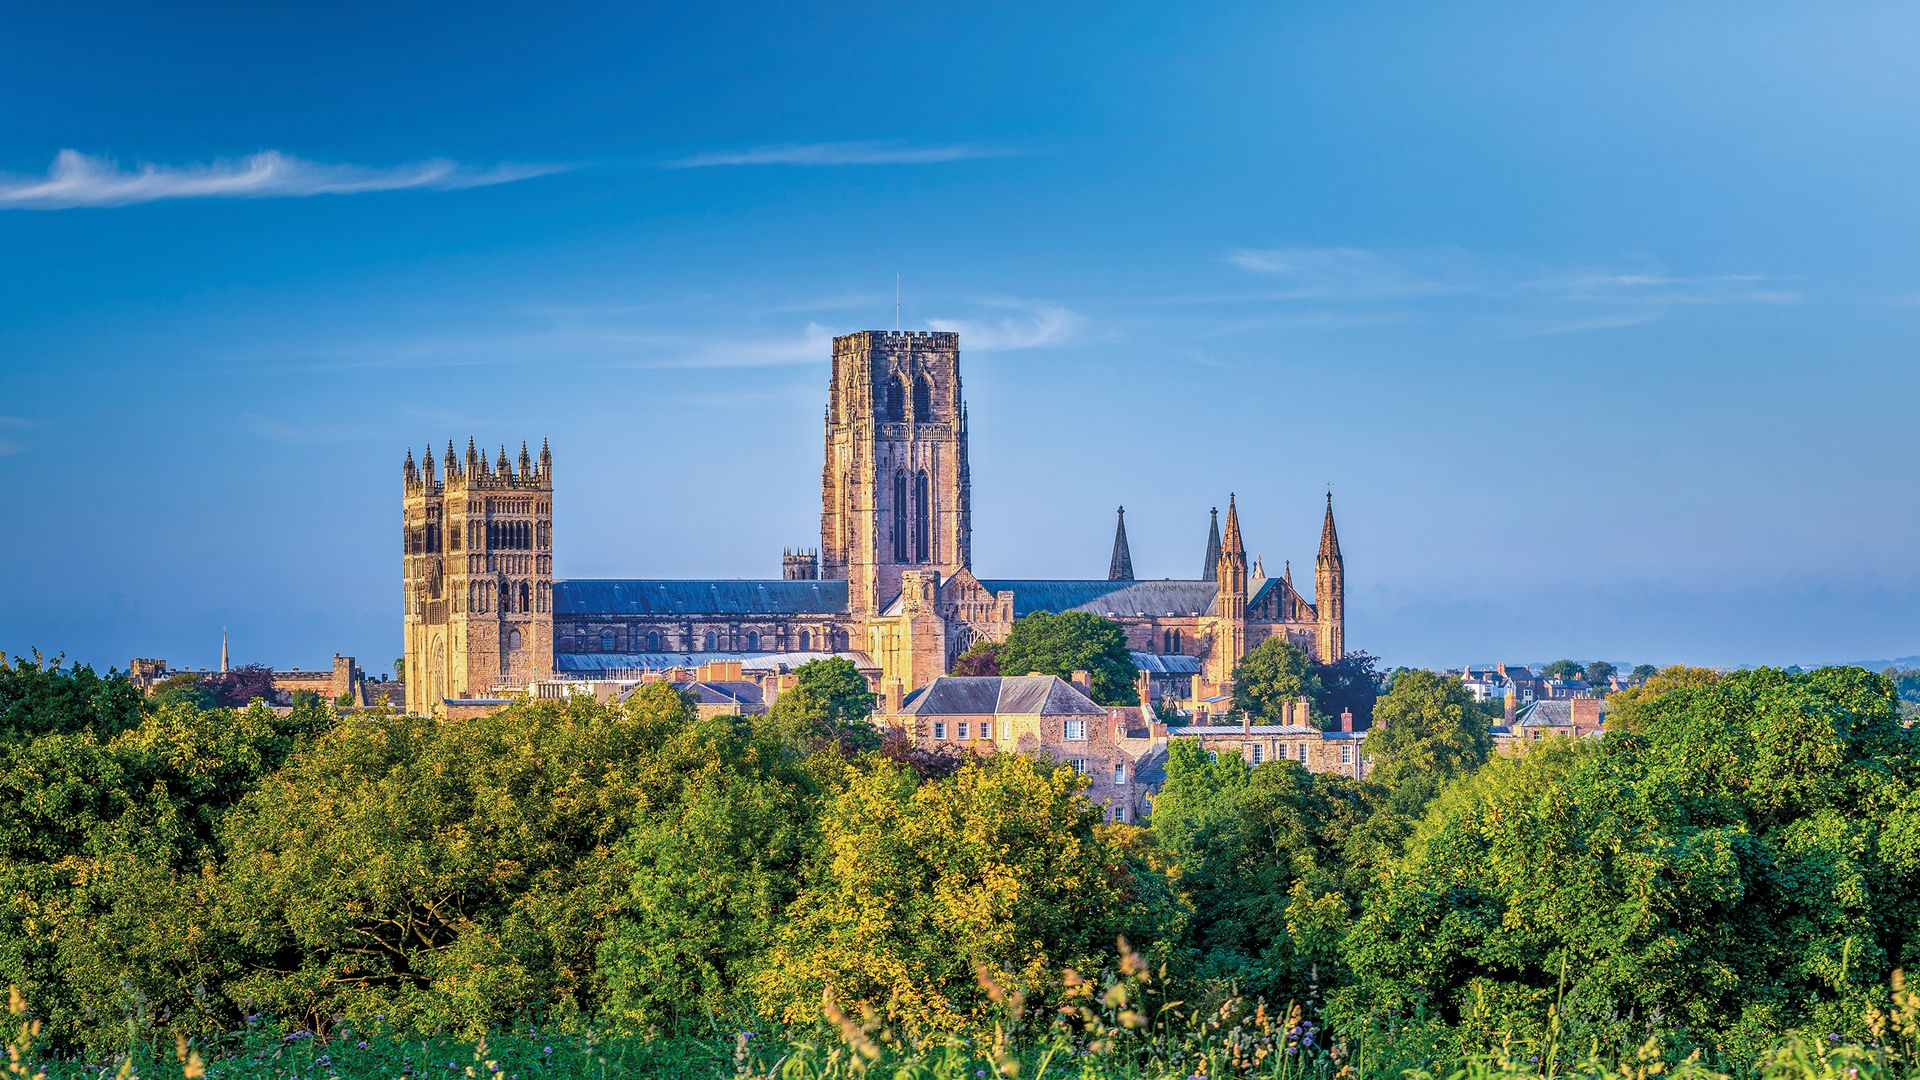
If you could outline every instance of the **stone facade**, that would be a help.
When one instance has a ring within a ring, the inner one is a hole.
[[[1105,577],[1068,580],[982,579],[971,566],[971,484],[957,334],[867,331],[835,338],[825,414],[820,545],[783,551],[780,578],[759,580],[553,580],[552,460],[544,445],[536,468],[523,449],[517,471],[504,454],[490,467],[470,442],[464,466],[448,447],[443,468],[406,459],[404,504],[406,643],[410,711],[433,713],[449,701],[481,698],[543,678],[629,676],[721,659],[845,655],[903,693],[927,686],[973,643],[1004,639],[1016,618],[1037,611],[1087,611],[1117,620],[1157,687],[1218,693],[1245,652],[1277,634],[1324,660],[1338,659],[1344,644],[1344,569],[1328,498],[1312,603],[1295,590],[1290,573],[1273,580],[1248,559],[1232,497],[1224,540],[1214,518],[1201,578],[1135,582],[1123,524],[1116,524],[1114,553]]]

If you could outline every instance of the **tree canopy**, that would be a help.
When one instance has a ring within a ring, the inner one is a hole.
[[[1099,704],[1124,705],[1137,701],[1136,671],[1121,627],[1113,621],[1088,612],[1071,611],[1059,614],[1036,612],[1017,619],[996,652],[1000,675],[1049,674],[1068,679],[1076,669],[1090,672],[1093,699]]]
[[[1276,635],[1246,653],[1234,670],[1233,709],[1253,718],[1254,722],[1272,724],[1285,723],[1288,708],[1299,699],[1307,698],[1313,713],[1321,713],[1319,701],[1323,688],[1314,664],[1304,651]]]

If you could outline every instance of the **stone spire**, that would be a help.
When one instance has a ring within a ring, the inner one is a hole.
[[[1210,580],[1215,578],[1221,553],[1221,540],[1217,506],[1211,510],[1210,530],[1205,553],[1202,580]]]
[[[497,475],[504,477],[511,476],[510,466],[505,446],[501,444],[499,451],[495,471]]]
[[[1329,664],[1338,662],[1344,655],[1344,560],[1340,549],[1329,491],[1327,498],[1320,549],[1316,559],[1314,608],[1316,617],[1316,649],[1318,662]]]
[[[552,458],[547,439],[543,437],[542,446],[539,457],[539,465],[542,478],[547,481],[551,481]]]
[[[519,473],[522,478],[530,477],[532,473],[531,459],[528,448],[527,443],[523,440],[517,462]]]
[[[1231,560],[1244,572],[1246,559],[1244,546],[1237,516],[1237,509],[1234,495],[1230,493],[1229,507],[1225,534],[1223,539],[1216,542],[1219,546],[1216,558],[1223,561]]]
[[[1230,494],[1225,534],[1216,559],[1216,596],[1213,607],[1213,618],[1208,621],[1213,641],[1207,659],[1209,681],[1224,692],[1231,689],[1235,669],[1246,652],[1246,614],[1248,594],[1247,562],[1238,518],[1236,498]]]
[[[1111,555],[1108,580],[1115,581],[1135,581],[1124,521],[1124,505],[1118,508],[1116,531]]]
[[[229,651],[227,630],[223,626],[221,652],[220,670],[223,674],[229,672]]]
[[[410,447],[408,447],[403,468],[403,478],[406,483],[411,484],[416,480],[417,468]],[[429,468],[431,467],[431,454],[428,458]]]
[[[449,439],[445,459],[444,477],[450,481],[458,475],[458,464],[455,456],[453,440]]]

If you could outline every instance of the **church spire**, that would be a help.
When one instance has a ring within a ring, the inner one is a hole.
[[[1226,530],[1218,558],[1225,560],[1233,560],[1237,566],[1244,568],[1245,560],[1245,552],[1238,520],[1234,494],[1230,493]]]
[[[1326,507],[1323,525],[1323,529],[1317,561],[1343,566],[1343,559],[1340,549],[1333,512],[1331,491],[1326,495]]]
[[[1221,553],[1221,541],[1217,506],[1211,510],[1210,530],[1205,553],[1202,580],[1211,580],[1215,578]]]
[[[228,635],[226,628],[223,626],[222,636],[220,670],[223,674],[229,672],[229,658]]]
[[[1118,508],[1116,530],[1110,563],[1108,581],[1134,581],[1134,575],[1124,521],[1124,505]]]

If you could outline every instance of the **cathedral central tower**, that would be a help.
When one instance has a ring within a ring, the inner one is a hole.
[[[943,578],[970,565],[970,504],[965,415],[959,370],[958,334],[950,332],[866,332],[835,338],[826,420],[819,576],[849,581],[849,613],[865,617],[881,612],[901,594],[903,574],[910,570],[939,572]]]

